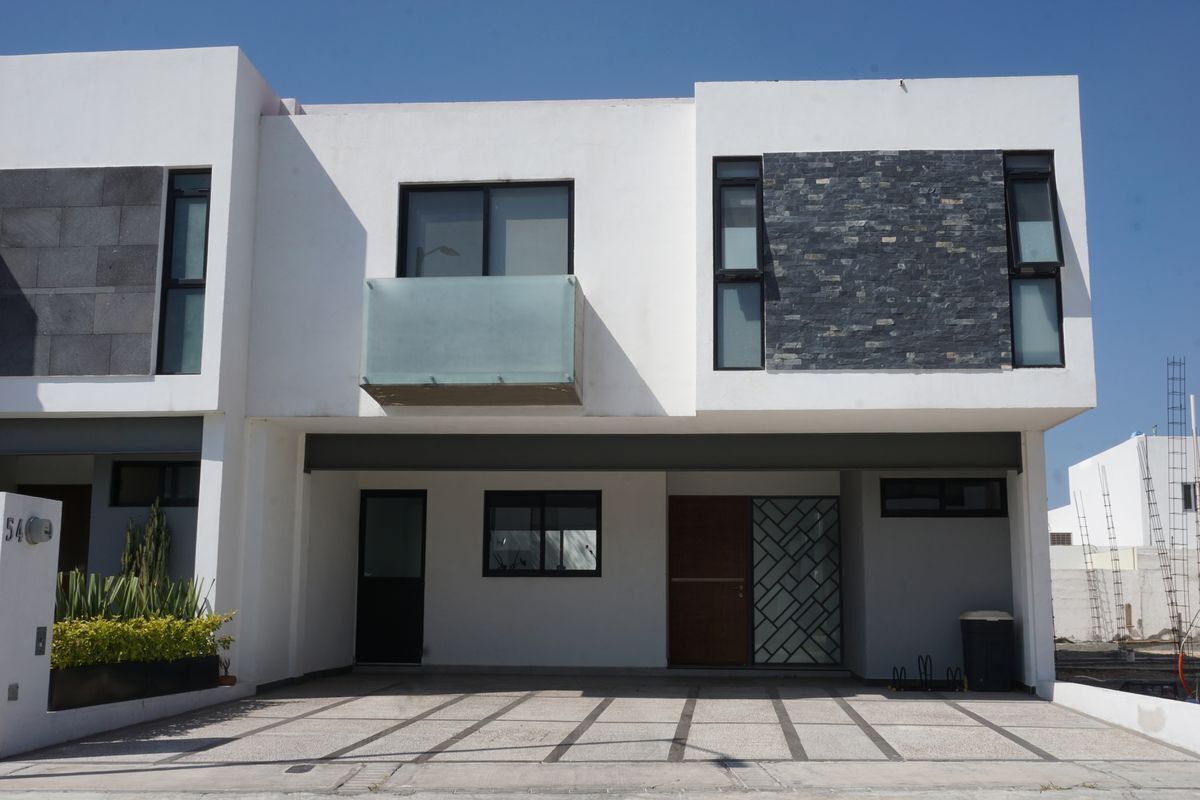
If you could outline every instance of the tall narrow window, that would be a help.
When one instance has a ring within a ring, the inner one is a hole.
[[[1005,161],[1008,214],[1014,366],[1020,367],[1059,367],[1064,365],[1062,336],[1061,284],[1062,252],[1052,154],[1047,153],[1006,154]]]
[[[201,365],[211,172],[207,171],[177,171],[171,173],[167,210],[167,225],[159,341],[158,372],[164,374],[199,374]]]
[[[714,368],[719,369],[761,369],[763,365],[763,283],[762,258],[763,244],[761,202],[761,159],[719,158],[714,161],[714,324]]]

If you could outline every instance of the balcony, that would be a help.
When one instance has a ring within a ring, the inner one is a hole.
[[[528,276],[389,278],[367,280],[361,387],[382,405],[580,405],[579,376],[582,352],[583,297],[576,277],[569,275]]]

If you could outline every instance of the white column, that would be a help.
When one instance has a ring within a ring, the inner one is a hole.
[[[1021,435],[1023,469],[1018,473],[1010,473],[1010,493],[1011,552],[1013,585],[1013,600],[1018,656],[1017,676],[1024,683],[1036,689],[1040,695],[1049,697],[1055,677],[1049,546],[1048,509],[1044,444],[1044,432],[1028,431]]]

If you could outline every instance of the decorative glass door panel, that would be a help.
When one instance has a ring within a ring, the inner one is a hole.
[[[842,661],[840,536],[837,498],[819,497],[773,497],[752,499],[753,661],[757,664],[803,664],[838,665]]]

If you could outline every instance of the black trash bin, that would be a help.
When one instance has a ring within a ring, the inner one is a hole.
[[[1012,615],[1001,611],[972,611],[959,615],[963,645],[964,676],[969,691],[1009,691],[1013,687],[1015,654]]]

